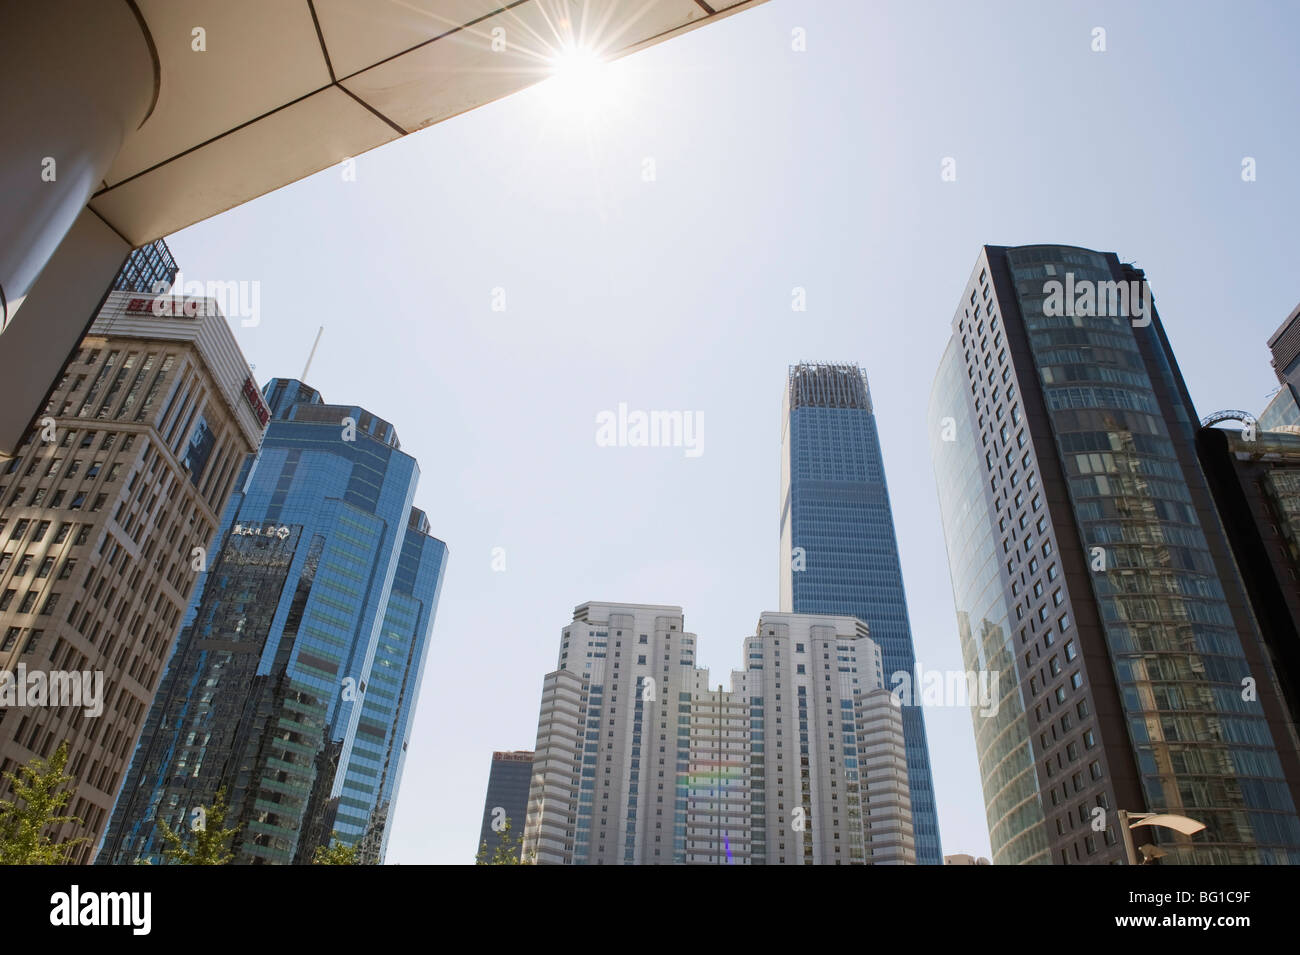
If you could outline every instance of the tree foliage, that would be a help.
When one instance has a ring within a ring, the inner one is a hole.
[[[198,865],[226,865],[233,859],[234,853],[229,849],[231,840],[238,831],[238,826],[228,829],[224,828],[228,808],[224,786],[217,792],[212,805],[201,809],[202,824],[191,829],[194,837],[190,844],[163,820],[159,819],[159,825],[166,847],[163,854],[166,861],[171,864]]]
[[[66,823],[84,824],[79,817],[59,814],[71,798],[72,791],[64,787],[74,778],[64,772],[69,757],[69,744],[64,740],[48,761],[38,758],[19,768],[18,773],[5,773],[5,778],[13,784],[13,801],[0,801],[0,865],[47,865],[66,864],[74,847],[88,841],[84,836],[60,843],[53,842],[46,834],[46,829]]]
[[[484,840],[476,857],[476,865],[524,865],[533,864],[533,860],[524,858],[523,843],[522,837],[513,838],[511,820],[506,817],[504,826],[500,833],[500,840],[494,852],[489,854],[487,841]]]
[[[356,845],[348,845],[334,840],[329,846],[317,846],[312,861],[312,865],[360,865],[360,847]],[[337,841],[337,832],[332,835]]]

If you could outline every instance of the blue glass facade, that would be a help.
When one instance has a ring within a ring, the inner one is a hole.
[[[784,425],[781,519],[782,545],[782,609],[797,613],[849,615],[865,621],[881,650],[887,682],[891,673],[915,671],[915,656],[879,438],[864,373],[855,365],[800,365],[791,369]],[[904,731],[918,864],[942,865],[942,852],[923,715],[919,705],[903,706]]]
[[[326,405],[318,393],[296,381],[273,379],[263,391],[273,416],[258,457],[246,462],[217,536],[220,545],[195,590],[177,646],[146,724],[99,857],[102,862],[162,861],[157,819],[183,829],[194,806],[209,804],[219,787],[227,788],[237,863],[304,863],[335,834],[340,842],[360,845],[367,861],[381,861],[387,837],[386,823],[398,782],[447,556],[446,545],[427,534],[427,519],[411,505],[419,475],[415,460],[401,451],[392,425],[355,406]]]

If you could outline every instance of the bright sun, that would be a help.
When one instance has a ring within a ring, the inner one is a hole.
[[[549,93],[556,103],[567,109],[590,112],[611,102],[613,96],[614,78],[608,64],[594,49],[582,46],[571,46],[562,50],[551,60],[550,75],[545,84]]]

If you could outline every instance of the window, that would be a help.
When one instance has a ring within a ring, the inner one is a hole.
[[[39,579],[47,578],[52,571],[54,563],[54,558],[47,556],[42,561],[35,576]]]
[[[1074,642],[1072,640],[1066,642],[1064,649],[1065,656],[1067,661],[1073,661],[1077,655]]]

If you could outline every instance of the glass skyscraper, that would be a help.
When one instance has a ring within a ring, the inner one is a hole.
[[[948,551],[959,632],[967,668],[997,672],[1005,695],[992,713],[972,711],[995,863],[1117,863],[1126,860],[1117,811],[1186,814],[1207,827],[1191,838],[1152,826],[1134,834],[1159,846],[1163,863],[1300,863],[1300,825],[1296,812],[1300,764],[1274,673],[1196,454],[1197,417],[1141,272],[1110,253],[1048,245],[1012,248],[984,246],[960,299],[930,401],[929,429]]]
[[[325,404],[318,393],[296,380],[272,379],[263,390],[272,417],[260,453],[245,464],[218,533],[219,546],[195,590],[177,645],[122,788],[99,861],[112,864],[161,860],[160,818],[179,831],[187,828],[194,808],[210,804],[218,789],[225,787],[230,807],[226,825],[240,827],[232,846],[237,864],[309,863],[316,848],[332,840],[361,846],[363,861],[383,861],[391,806],[401,774],[410,726],[447,558],[447,546],[429,535],[425,514],[411,506],[419,474],[415,460],[401,451],[393,426],[358,407]]]
[[[784,399],[781,492],[781,610],[786,612],[851,616],[866,622],[883,658],[886,687],[893,687],[892,673],[915,671],[915,656],[880,444],[865,373],[855,364],[802,364],[791,367]],[[923,713],[917,704],[902,709],[917,864],[942,865],[942,854]]]
[[[160,239],[135,249],[129,254],[113,283],[112,290],[142,293],[162,294],[170,289],[180,269],[164,239]],[[183,293],[184,289],[178,289],[177,293]]]

